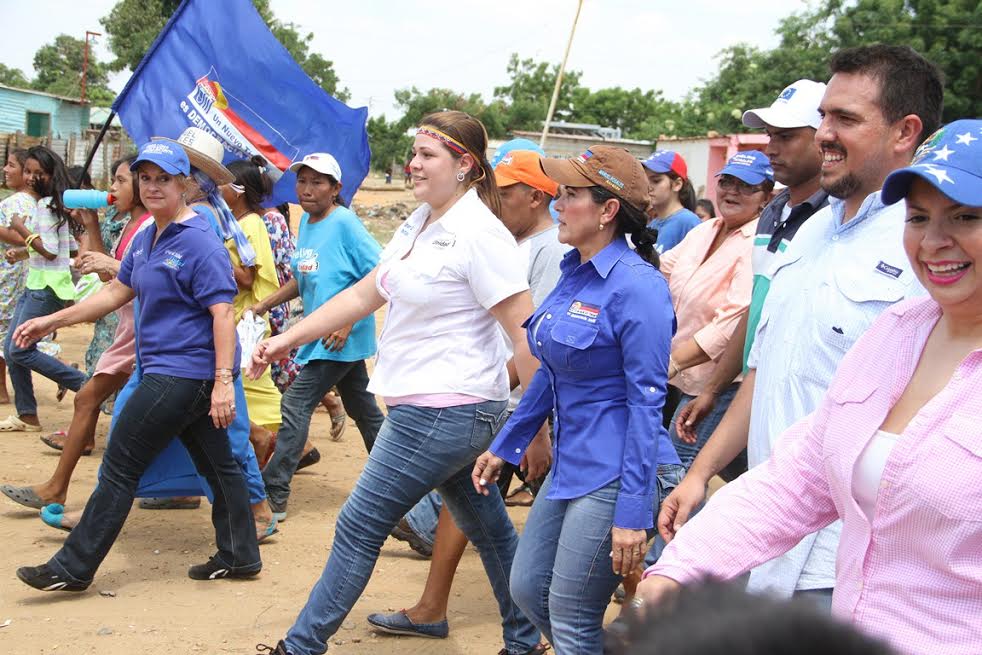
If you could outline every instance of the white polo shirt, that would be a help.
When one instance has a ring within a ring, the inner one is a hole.
[[[925,294],[904,252],[902,240],[906,211],[904,202],[883,206],[879,190],[867,197],[854,218],[844,223],[845,202],[835,198],[803,224],[786,251],[775,260],[774,274],[747,364],[756,371],[748,446],[748,463],[751,468],[767,460],[778,437],[793,424],[817,409],[843,356],[887,307],[906,298]],[[814,535],[810,535],[791,551],[753,570],[748,589],[788,595],[795,590],[833,588],[835,581],[835,558],[841,524],[837,522]]]
[[[405,222],[382,252],[376,282],[379,293],[390,303],[379,342],[376,364],[368,390],[386,397],[440,394],[461,394],[491,400],[507,400],[509,393],[506,344],[489,309],[512,295],[529,289],[526,264],[512,235],[471,189],[438,220],[421,230],[431,210],[428,204],[421,205]]]

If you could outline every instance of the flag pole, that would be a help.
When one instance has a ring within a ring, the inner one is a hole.
[[[578,0],[578,5],[564,55],[557,77],[540,140],[540,147],[544,148],[547,138],[550,125],[555,111],[567,61],[571,48],[575,31],[583,4],[583,0]]]
[[[87,156],[78,180],[73,180],[78,186],[82,178],[84,178],[90,167],[97,150],[113,120],[117,114],[114,110],[110,110],[108,115]]]

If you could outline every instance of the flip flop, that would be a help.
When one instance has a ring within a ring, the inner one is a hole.
[[[0,432],[40,432],[42,429],[40,425],[34,425],[26,423],[14,415],[11,415],[1,421],[0,422]]]
[[[534,501],[534,496],[530,488],[527,484],[523,484],[505,497],[504,503],[506,506],[513,507],[528,507],[532,505]],[[521,500],[517,499],[523,494],[528,494],[529,498],[528,500]]]
[[[63,430],[58,430],[46,436],[40,436],[41,442],[53,449],[59,451],[63,451],[65,445],[55,440],[56,437],[67,438],[67,432]],[[90,456],[93,451],[92,447],[85,449],[80,453],[84,456]]]
[[[340,414],[331,416],[331,425],[330,436],[331,440],[337,442],[341,441],[346,427],[347,415],[343,412]]]
[[[175,497],[167,497],[163,498],[144,498],[140,499],[139,504],[140,509],[149,510],[186,510],[199,508],[201,502],[200,498],[191,499]]]
[[[275,514],[261,534],[257,536],[257,542],[261,543],[269,537],[278,533],[279,532],[277,526],[278,521]]]
[[[40,514],[41,520],[47,525],[66,532],[71,532],[72,528],[66,527],[61,524],[64,517],[64,508],[63,504],[55,503],[43,507]]]
[[[299,461],[295,470],[298,471],[302,469],[313,465],[320,461],[321,456],[316,446],[306,453]]]
[[[27,486],[21,487],[5,484],[0,487],[0,492],[15,502],[26,507],[40,510],[47,504],[34,492],[32,488]]]

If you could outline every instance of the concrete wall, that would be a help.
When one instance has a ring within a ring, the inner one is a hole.
[[[44,94],[23,90],[0,87],[0,133],[27,132],[27,112],[45,113],[50,115],[50,130],[53,137],[66,138],[73,134],[81,134],[89,125],[89,107],[84,105]]]

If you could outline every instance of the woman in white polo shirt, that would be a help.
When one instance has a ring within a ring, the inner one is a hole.
[[[525,267],[513,237],[496,217],[500,203],[491,168],[485,156],[488,136],[480,122],[465,113],[452,111],[425,116],[415,138],[411,166],[415,197],[425,203],[406,220],[382,253],[379,266],[357,284],[334,297],[287,332],[261,342],[254,353],[253,376],[294,347],[321,338],[368,315],[389,302],[369,390],[384,397],[390,410],[357,484],[339,514],[332,551],[322,575],[286,639],[268,651],[277,655],[313,655],[325,652],[328,642],[367,585],[382,545],[401,516],[433,488],[439,489],[457,524],[480,552],[501,611],[506,655],[540,652],[539,633],[511,600],[507,583],[518,539],[498,492],[484,497],[470,483],[471,463],[486,449],[506,409],[509,392],[508,356],[498,323],[516,346],[515,359],[520,378],[527,385],[538,364],[529,353],[521,324],[533,311]]]

